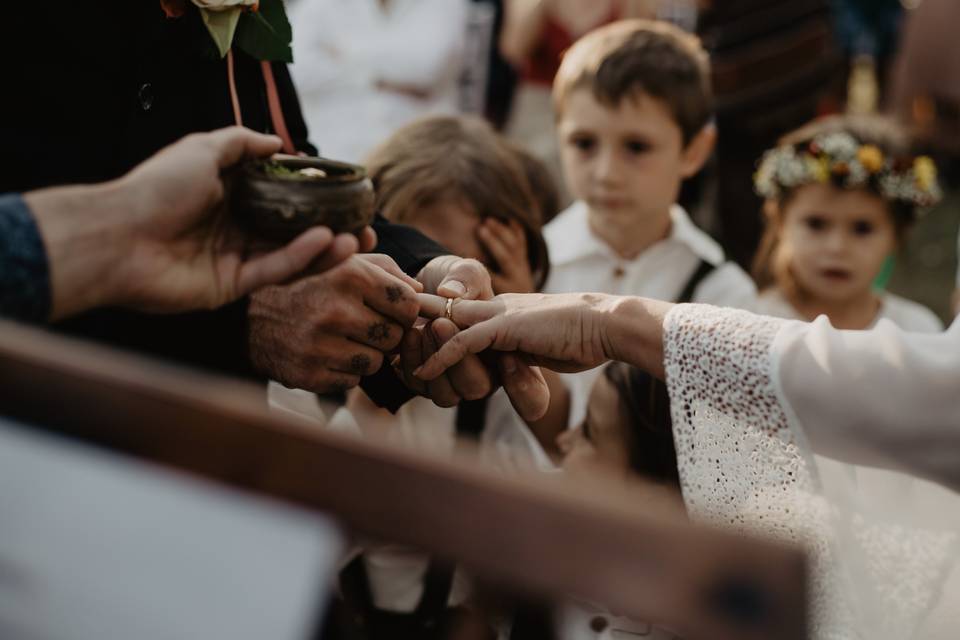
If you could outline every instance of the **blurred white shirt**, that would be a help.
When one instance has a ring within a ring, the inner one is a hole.
[[[885,291],[880,296],[881,305],[875,319],[868,328],[874,328],[881,319],[889,320],[905,331],[924,333],[936,333],[944,330],[943,322],[929,309],[918,303]],[[752,310],[760,314],[791,319],[806,321],[777,288],[771,288],[760,294],[756,305]]]
[[[469,0],[391,0],[385,11],[376,0],[301,0],[290,8],[290,19],[293,29],[294,63],[291,68],[311,138],[324,157],[361,163],[368,153],[399,127],[424,115],[457,112],[457,80],[461,70]],[[410,88],[409,94],[377,87],[378,82]]]
[[[587,204],[578,200],[545,227],[544,232],[552,264],[549,278],[544,288],[545,293],[590,292],[639,296],[669,301],[677,300],[702,260],[716,266],[693,292],[693,302],[750,309],[756,301],[756,289],[751,278],[735,263],[725,261],[723,249],[710,236],[695,225],[681,206],[675,204],[671,210],[671,229],[667,238],[653,245],[633,260],[625,260],[592,233],[588,223]],[[570,427],[578,425],[584,419],[590,390],[601,369],[562,376],[571,393]]]

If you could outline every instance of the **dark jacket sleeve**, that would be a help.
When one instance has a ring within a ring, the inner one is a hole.
[[[215,310],[168,315],[154,315],[113,308],[95,310],[59,323],[54,327],[59,331],[216,373],[265,382],[264,377],[253,369],[249,359],[247,333],[247,317],[248,299],[242,299]]]
[[[431,260],[439,256],[448,255],[450,252],[412,227],[393,223],[378,215],[372,225],[378,236],[378,243],[373,252],[389,255],[406,274],[414,276]]]
[[[378,244],[373,252],[386,254],[392,258],[405,273],[414,277],[431,259],[450,253],[412,227],[392,223],[378,215],[373,225],[378,237]],[[376,405],[394,412],[415,395],[399,380],[391,366],[385,362],[384,366],[375,374],[362,379],[361,387]]]

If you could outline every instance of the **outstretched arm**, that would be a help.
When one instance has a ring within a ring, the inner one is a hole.
[[[416,375],[430,381],[466,356],[489,350],[514,352],[524,360],[558,371],[571,372],[593,368],[610,359],[621,360],[642,368],[659,377],[663,377],[663,320],[673,304],[642,298],[576,293],[555,295],[539,294],[506,294],[489,301],[457,301],[452,308],[452,320],[463,329],[427,361]],[[440,318],[445,312],[445,299],[420,294],[421,314]]]
[[[910,334],[885,322],[873,331],[843,331],[832,328],[824,317],[812,324],[766,318],[744,312],[703,306],[675,305],[645,299],[591,294],[504,295],[487,302],[461,301],[453,306],[453,321],[465,329],[441,347],[416,374],[429,381],[467,354],[491,350],[512,352],[529,361],[562,371],[578,371],[596,366],[609,359],[624,361],[663,378],[665,322],[670,311],[670,343],[674,344],[672,386],[685,388],[684,375],[697,380],[729,408],[736,409],[734,397],[752,406],[747,380],[767,379],[785,424],[766,425],[771,430],[785,430],[788,422],[800,428],[814,452],[849,462],[902,470],[960,490],[960,322],[943,334]],[[421,295],[421,313],[439,315],[445,311],[441,300]],[[734,354],[753,350],[756,372],[734,362]]]
[[[280,149],[280,139],[239,128],[229,128],[205,134],[193,134],[166,148],[118,180],[100,185],[51,188],[28,193],[23,197],[36,222],[48,259],[52,298],[50,319],[58,319],[100,306],[119,306],[145,311],[165,313],[219,307],[265,285],[285,281],[305,269],[324,252],[325,268],[340,262],[358,249],[355,237],[334,237],[328,228],[313,228],[280,249],[258,255],[251,251],[251,239],[231,219],[223,204],[224,192],[221,171],[247,157],[268,155]]]

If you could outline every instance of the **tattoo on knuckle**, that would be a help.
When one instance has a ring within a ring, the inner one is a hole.
[[[357,354],[352,356],[349,367],[352,372],[359,375],[365,374],[370,369],[372,362],[370,357],[365,354]]]
[[[392,303],[398,303],[404,299],[404,294],[402,288],[397,285],[389,285],[385,287],[385,291],[388,301]]]
[[[380,321],[382,322],[377,322],[368,327],[367,335],[368,339],[374,342],[380,343],[388,339],[390,335],[390,329],[388,323]]]

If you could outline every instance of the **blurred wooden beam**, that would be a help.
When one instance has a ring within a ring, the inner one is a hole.
[[[465,456],[443,459],[325,431],[307,421],[269,411],[262,387],[188,370],[17,325],[0,322],[0,413],[38,428],[203,476],[212,480],[331,514],[360,533],[419,548],[459,562],[481,579],[534,595],[557,597],[569,594],[608,606],[626,615],[687,630],[690,638],[805,638],[805,559],[799,551],[688,525],[666,508],[653,491],[627,491],[617,486],[574,482],[552,474],[501,475],[483,468]]]

